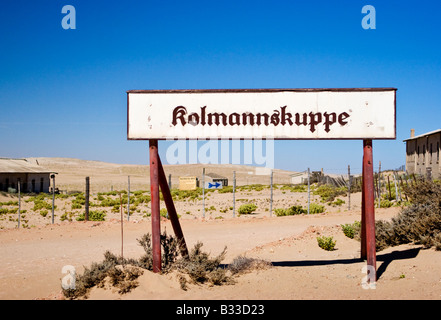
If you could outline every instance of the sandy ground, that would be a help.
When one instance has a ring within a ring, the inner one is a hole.
[[[348,197],[340,197],[347,202],[338,207],[326,206],[326,213],[283,217],[270,216],[267,207],[268,190],[238,193],[235,197],[259,204],[255,214],[232,217],[232,210],[219,211],[231,205],[231,193],[223,194],[212,193],[206,201],[206,207],[214,206],[216,210],[206,212],[206,217],[202,217],[202,201],[180,201],[176,203],[187,244],[191,248],[199,241],[203,242],[205,250],[216,256],[227,245],[227,253],[224,263],[228,264],[239,255],[264,259],[274,264],[271,268],[238,276],[234,285],[213,286],[203,285],[191,285],[187,291],[183,291],[175,277],[145,272],[139,279],[139,286],[128,294],[120,295],[111,290],[93,289],[89,295],[89,299],[172,299],[195,300],[218,299],[277,299],[441,299],[441,253],[432,249],[424,249],[416,245],[404,245],[377,252],[377,268],[379,277],[376,289],[363,289],[362,282],[365,275],[362,271],[367,262],[360,261],[360,243],[343,235],[340,225],[360,220],[360,194],[351,194],[351,210],[346,210]],[[62,267],[68,265],[74,266],[77,272],[82,272],[83,267],[102,260],[106,249],[120,255],[122,243],[119,214],[109,212],[104,222],[59,221],[64,209],[70,211],[68,199],[58,199],[55,224],[50,224],[50,214],[45,217],[31,210],[31,203],[24,203],[28,228],[17,229],[15,218],[0,220],[0,299],[61,299]],[[129,222],[124,221],[123,246],[124,257],[138,258],[142,253],[142,249],[135,240],[151,230],[150,217],[143,216],[147,206],[132,216]],[[276,189],[274,193],[273,208],[286,207],[291,204],[305,204],[306,194]],[[317,246],[316,236],[333,236],[336,241],[336,251],[326,251]],[[399,213],[399,206],[386,209],[376,209],[376,218],[387,220]],[[162,230],[172,233],[170,222],[164,219],[160,222]],[[5,202],[13,198],[3,195],[0,201]],[[320,200],[313,198],[314,203]]]

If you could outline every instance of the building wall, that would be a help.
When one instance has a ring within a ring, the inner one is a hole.
[[[414,139],[406,141],[406,169],[409,174],[427,175],[427,170],[431,170],[431,174],[433,178],[438,179],[441,177],[440,162],[441,133],[435,133],[435,134]]]
[[[50,175],[47,173],[0,173],[0,191],[8,191],[8,188],[12,188],[18,191],[18,180],[20,180],[20,186],[21,192],[31,192],[38,193],[43,192],[48,193],[50,185]]]

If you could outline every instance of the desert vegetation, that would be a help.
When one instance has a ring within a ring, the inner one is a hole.
[[[389,221],[377,220],[375,225],[376,233],[376,250],[380,251],[388,247],[411,243],[421,244],[427,248],[433,247],[437,250],[441,250],[441,183],[438,181],[424,180],[416,181],[412,184],[405,187],[404,191],[408,199],[405,206],[403,205],[400,213]],[[356,239],[360,239],[361,223],[357,220],[355,223],[342,225],[342,230],[347,237]]]
[[[271,267],[271,263],[261,259],[248,258],[244,256],[236,257],[231,264],[227,266],[221,264],[225,256],[227,248],[214,258],[204,251],[202,242],[197,242],[186,257],[179,257],[178,239],[168,235],[164,232],[160,237],[162,257],[162,275],[176,273],[176,277],[182,290],[188,290],[190,285],[195,284],[222,285],[235,283],[234,277],[256,269],[262,269]],[[137,280],[144,272],[153,270],[153,262],[151,236],[148,232],[136,241],[144,250],[144,254],[138,259],[127,259],[107,251],[104,254],[104,258],[100,263],[93,262],[90,267],[86,267],[83,274],[77,274],[75,280],[75,289],[62,289],[65,297],[69,299],[76,299],[87,298],[88,293],[92,287],[107,288],[115,288],[119,294],[126,294],[139,285]]]

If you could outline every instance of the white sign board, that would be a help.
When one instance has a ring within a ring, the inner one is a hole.
[[[127,103],[128,123],[127,134],[129,140],[168,139],[396,139],[396,88],[362,88],[360,89],[272,89],[226,90],[128,90]]]

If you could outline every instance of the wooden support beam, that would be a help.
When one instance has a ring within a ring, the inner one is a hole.
[[[188,257],[188,251],[184,236],[181,228],[176,210],[170,191],[169,187],[161,161],[158,156],[159,174],[159,185],[165,202],[169,217],[171,223],[177,240],[178,238],[181,255],[184,257]]]

